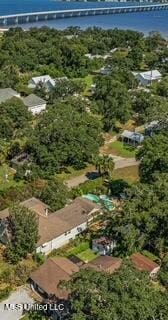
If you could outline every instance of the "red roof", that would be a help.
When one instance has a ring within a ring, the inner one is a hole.
[[[141,271],[146,271],[150,273],[155,269],[160,267],[159,266],[156,262],[155,262],[151,260],[145,256],[139,253],[134,253],[130,258],[136,268]]]

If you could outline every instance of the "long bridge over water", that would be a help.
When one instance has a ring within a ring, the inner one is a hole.
[[[77,9],[67,10],[51,11],[41,12],[19,13],[10,15],[6,15],[0,16],[0,25],[2,26],[15,25],[26,23],[30,23],[34,22],[51,20],[55,19],[70,18],[75,17],[92,16],[99,15],[120,14],[129,13],[153,11],[168,10],[168,3],[164,3],[160,4],[140,5],[125,6],[119,7],[96,8]]]

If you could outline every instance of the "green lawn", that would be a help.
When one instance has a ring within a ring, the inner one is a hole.
[[[84,262],[88,262],[92,260],[97,257],[97,253],[96,255],[90,248],[90,245],[88,240],[83,240],[82,242],[75,245],[74,243],[71,245],[67,245],[67,247],[65,247],[59,250],[53,250],[53,252],[48,256],[53,257],[60,257],[58,256],[66,257],[75,256],[82,260]]]
[[[90,88],[91,90],[91,85],[92,85],[94,81],[93,80],[94,76],[93,75],[89,75],[84,78],[84,83],[85,81],[86,87],[84,93],[84,95],[88,95]]]
[[[137,165],[136,165],[134,166],[133,166],[117,169],[113,171],[112,175],[112,179],[115,180],[122,179],[129,183],[135,183],[139,181],[139,169]]]
[[[110,153],[114,155],[119,156],[126,158],[131,158],[135,157],[136,152],[136,148],[133,147],[122,143],[121,141],[115,141],[108,145],[108,154],[110,154]]]
[[[76,256],[84,262],[87,263],[85,262],[89,262],[96,258],[96,257],[99,255],[95,254],[90,248],[86,250],[76,255]]]
[[[71,255],[76,255],[76,256],[81,253],[87,250],[88,248],[89,250],[89,241],[84,241],[79,244],[80,245],[74,246],[70,248],[66,251],[66,255],[70,256]]]

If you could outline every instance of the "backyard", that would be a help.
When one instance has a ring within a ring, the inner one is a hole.
[[[53,250],[49,255],[50,257],[59,256],[70,257],[74,256],[86,263],[87,262],[89,262],[97,257],[97,254],[94,253],[90,247],[90,244],[88,240],[79,241],[79,239],[73,241],[68,245],[59,250]]]
[[[112,155],[119,156],[125,158],[134,158],[136,154],[136,149],[130,145],[124,144],[120,141],[115,141],[109,144],[108,145],[106,149],[106,154],[114,154]]]

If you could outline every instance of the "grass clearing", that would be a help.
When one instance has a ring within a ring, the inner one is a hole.
[[[66,255],[70,256],[71,255],[75,255],[77,256],[83,252],[89,249],[89,242],[87,241],[83,241],[85,242],[81,242],[78,246],[74,247],[71,248],[67,250]]]
[[[87,94],[90,94],[91,85],[92,85],[94,81],[93,82],[94,76],[93,75],[89,75],[85,77],[84,80],[84,81],[86,85],[86,87],[84,91],[84,95],[87,96],[89,95]]]
[[[136,148],[133,147],[129,145],[125,144],[124,144],[120,141],[116,141],[112,142],[112,143],[108,145],[107,149],[107,153],[110,154],[117,155],[115,156],[120,156],[124,158],[134,158],[136,154]]]
[[[114,170],[112,175],[112,179],[115,180],[121,179],[124,180],[129,183],[135,183],[139,181],[139,168],[136,164],[135,166],[132,166],[118,169]]]
[[[91,261],[97,257],[99,255],[95,254],[90,248],[86,250],[76,255],[76,256],[84,262],[86,263]]]
[[[0,167],[0,191],[2,191],[11,187],[14,186],[23,184],[23,182],[22,181],[18,182],[17,183],[14,179],[15,170],[11,168],[7,165],[6,164],[1,166]]]

